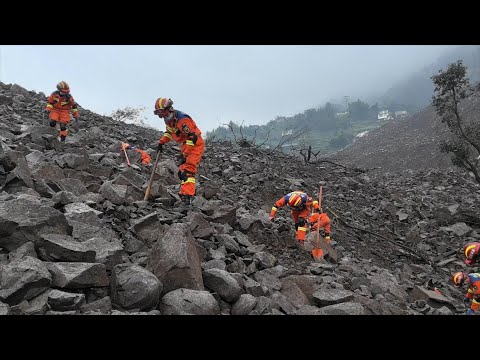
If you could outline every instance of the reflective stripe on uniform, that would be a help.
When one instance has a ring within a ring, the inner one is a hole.
[[[172,138],[171,134],[167,133],[163,133],[165,134],[163,136],[168,138],[171,139],[172,139]]]
[[[74,108],[76,109],[73,109],[72,113],[73,111],[73,113],[78,112],[78,109]]]
[[[307,228],[305,227],[298,227],[298,231],[302,231],[306,232],[307,230]]]
[[[187,140],[186,143],[186,145],[190,146],[194,146],[195,145],[192,140]]]
[[[191,177],[190,177],[183,183],[194,183],[194,184],[196,183],[195,178]]]
[[[48,104],[47,107],[48,108],[53,108],[53,105],[52,104]]]
[[[278,209],[274,206],[273,206],[271,210],[272,211],[277,212]]]
[[[64,106],[69,104],[69,102],[61,102],[61,106]]]
[[[166,126],[167,131],[169,132],[173,132],[174,129],[168,126]]]

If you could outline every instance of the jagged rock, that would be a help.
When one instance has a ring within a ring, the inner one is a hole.
[[[63,289],[76,289],[107,286],[110,283],[106,272],[105,265],[101,264],[83,263],[78,262],[74,263],[64,262],[56,262],[54,263],[50,262],[46,263],[52,279],[52,286]]]
[[[83,242],[84,247],[95,253],[95,257],[94,262],[104,264],[107,271],[111,271],[115,265],[123,263],[123,257],[125,254],[123,250],[123,246],[119,240],[115,240],[109,241],[103,238],[99,237],[95,237],[90,239]]]
[[[44,234],[36,244],[36,248],[41,259],[45,261],[55,261],[78,262],[87,262],[91,263],[95,262],[96,253],[83,243],[76,242],[72,237],[66,235],[52,234]]]
[[[38,259],[28,256],[21,257],[23,258],[13,260],[7,265],[0,268],[0,301],[13,305],[19,303],[23,300],[29,300],[49,288],[52,283],[52,277],[48,271],[44,263]]]
[[[116,185],[109,181],[105,181],[102,185],[98,191],[107,199],[116,205],[122,205],[125,201],[127,190],[127,185]]]
[[[57,311],[63,311],[78,310],[85,302],[85,295],[78,293],[70,293],[54,289],[52,289],[48,295],[48,304],[52,310]]]
[[[214,297],[208,291],[204,291],[180,288],[164,294],[159,305],[160,310],[163,315],[218,315],[220,312],[220,308]]]
[[[160,239],[164,233],[164,226],[160,222],[157,212],[155,212],[136,220],[135,220],[131,228],[131,230],[137,235],[138,239],[142,241],[148,247],[150,247]]]
[[[359,303],[347,302],[349,303],[341,303],[333,305],[326,306],[321,308],[322,312],[327,315],[365,315],[365,310],[364,306]]]
[[[313,295],[314,302],[320,307],[347,302],[353,299],[353,293],[347,290],[329,289],[318,289]]]
[[[35,250],[35,247],[33,242],[30,241],[25,243],[14,251],[10,252],[8,256],[10,260],[16,259],[20,259],[26,256],[37,258],[37,254]]]
[[[235,302],[239,298],[242,293],[242,290],[238,283],[227,271],[218,269],[210,269],[203,272],[203,277],[204,285],[208,288],[214,292],[218,293],[222,299],[230,303]]]
[[[110,297],[106,295],[106,297],[84,304],[80,309],[81,313],[97,312],[101,314],[107,314],[112,310],[112,306]]]
[[[112,272],[111,285],[112,303],[118,307],[124,309],[138,309],[141,311],[155,307],[158,303],[160,294],[163,287],[161,282],[149,271],[137,265],[120,264],[114,267]]]
[[[150,271],[163,283],[164,287],[163,291],[166,293],[179,288],[183,288],[195,290],[204,290],[200,263],[194,239],[187,225],[178,223],[172,225],[158,241],[154,244],[151,254],[148,256],[146,268]]]
[[[63,214],[59,211],[42,203],[23,198],[19,198],[8,201],[4,201],[0,202],[0,246],[12,251],[28,241],[35,242],[40,239],[41,235],[47,233],[71,234],[71,228],[68,224]]]
[[[232,307],[231,314],[234,315],[247,315],[255,308],[257,301],[255,297],[249,294],[242,294]]]

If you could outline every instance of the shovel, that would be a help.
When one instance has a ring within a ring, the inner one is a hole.
[[[319,232],[320,226],[317,225],[316,234],[316,244],[314,249],[312,249],[312,255],[314,259],[318,261],[319,260],[324,257],[323,256],[323,250],[320,246],[320,236]],[[319,207],[321,210],[322,191],[323,187],[321,186],[320,185],[319,196]]]
[[[158,162],[159,161],[161,152],[159,151],[158,150],[155,162],[153,168],[151,176],[146,190],[144,198],[144,201],[148,201],[151,189],[151,185],[152,185],[155,172]]]
[[[131,163],[130,162],[125,148],[123,148],[123,149],[125,156],[128,166],[131,166]]]

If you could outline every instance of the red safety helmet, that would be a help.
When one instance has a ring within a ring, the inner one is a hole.
[[[468,277],[464,272],[458,272],[454,274],[453,273],[452,280],[455,286],[459,286],[463,285],[463,284]]]
[[[474,260],[474,257],[478,254],[479,244],[477,243],[469,243],[464,246],[463,250],[466,258],[465,263],[469,265],[471,265]]]

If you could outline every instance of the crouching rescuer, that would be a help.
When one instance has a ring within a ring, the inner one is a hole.
[[[292,217],[295,224],[296,238],[300,245],[303,247],[307,232],[307,221],[309,214],[313,212],[313,210],[319,210],[319,206],[318,201],[314,200],[304,192],[300,191],[294,191],[285,195],[275,202],[274,206],[272,207],[269,220],[273,221],[276,215],[278,208],[288,205],[291,210]]]
[[[157,148],[157,152],[162,152],[163,145],[167,144],[172,139],[178,143],[181,143],[181,151],[182,155],[178,171],[178,176],[181,181],[179,194],[182,201],[187,204],[190,204],[195,194],[195,186],[196,182],[195,177],[198,165],[203,155],[205,144],[200,131],[195,122],[189,115],[173,108],[173,101],[169,98],[158,98],[155,103],[155,107],[154,114],[164,119],[166,126],[166,131],[160,139]]]

